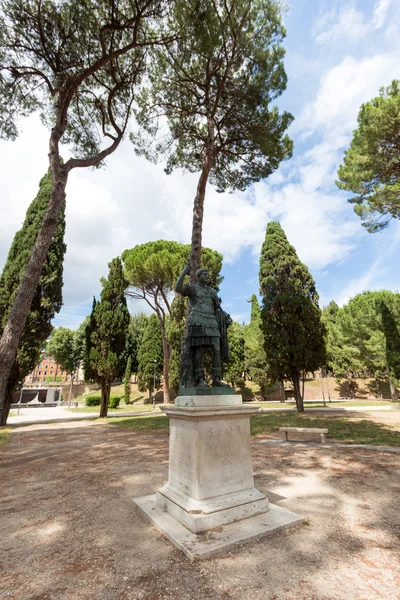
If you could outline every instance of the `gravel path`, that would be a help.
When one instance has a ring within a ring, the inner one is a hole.
[[[168,436],[160,434],[130,431],[116,426],[80,422],[25,427],[12,431],[10,442],[0,452],[0,597],[18,600],[229,600],[398,600],[400,585],[400,455],[366,449],[283,444],[273,445],[253,440],[253,454],[256,485],[275,502],[307,517],[308,525],[258,541],[212,559],[191,563],[143,519],[132,501],[133,497],[152,493],[166,481],[168,470]]]

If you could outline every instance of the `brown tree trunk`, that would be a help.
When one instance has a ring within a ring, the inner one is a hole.
[[[10,375],[20,339],[31,307],[32,302],[55,230],[60,212],[65,199],[65,191],[67,180],[67,172],[60,164],[57,156],[58,164],[56,169],[52,163],[53,188],[48,207],[40,228],[33,248],[23,275],[0,341],[0,422],[3,423],[6,403],[7,383]]]
[[[108,407],[110,395],[110,385],[105,383],[101,385],[101,397],[100,414],[100,418],[106,418],[108,413]]]
[[[391,398],[392,401],[397,401],[396,389],[392,381],[390,374],[389,366],[386,363],[386,369],[389,386]]]
[[[200,268],[201,264],[202,232],[204,209],[204,203],[206,187],[210,171],[213,165],[214,141],[215,137],[213,120],[210,116],[208,119],[208,137],[206,145],[206,151],[202,170],[199,179],[193,209],[192,231],[191,246],[190,262],[192,269],[190,275],[191,282],[195,283],[195,273]]]
[[[298,412],[304,412],[304,405],[302,396],[300,388],[300,374],[298,370],[293,370],[292,373],[292,381],[294,386],[294,390],[296,405]]]
[[[280,401],[281,403],[285,403],[285,397],[284,382],[282,379],[279,383],[280,393]]]

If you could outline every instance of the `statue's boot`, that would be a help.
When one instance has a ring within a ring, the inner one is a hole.
[[[218,387],[229,388],[231,387],[227,384],[221,381],[221,377],[220,373],[216,370],[214,371],[217,371],[213,373],[212,387]]]
[[[205,388],[209,388],[208,384],[207,383],[204,378],[205,377],[202,377],[198,379],[198,383],[197,383],[196,387]]]

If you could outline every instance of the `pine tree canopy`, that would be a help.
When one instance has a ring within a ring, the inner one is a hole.
[[[269,366],[269,372],[272,377],[280,380],[284,378],[290,379],[297,378],[301,370],[313,371],[325,363],[325,346],[324,337],[325,329],[321,321],[321,312],[318,305],[318,297],[314,281],[307,268],[298,258],[294,247],[290,245],[279,223],[270,222],[267,227],[265,239],[262,248],[260,260],[260,292],[262,296],[262,329],[264,336],[264,345]]]
[[[47,344],[46,349],[47,353],[54,358],[57,363],[68,373],[72,373],[79,368],[81,358],[80,337],[77,331],[61,327],[54,330]]]
[[[391,311],[382,299],[381,305],[382,327],[385,338],[386,362],[389,370],[397,381],[400,382],[400,336],[399,329],[400,321],[396,322]]]
[[[8,387],[11,389],[33,370],[38,362],[46,340],[52,331],[51,319],[60,311],[62,305],[63,263],[66,247],[64,243],[65,223],[65,211],[62,209],[48,253],[18,348],[17,354]],[[48,205],[52,189],[51,174],[47,173],[40,182],[38,194],[28,208],[22,228],[15,234],[0,280],[0,333],[2,332],[7,319],[43,217]]]
[[[334,303],[323,309],[323,318],[327,331],[327,363],[337,380],[347,378],[350,372],[353,376],[368,372],[372,376],[379,379],[388,377],[388,371],[397,379],[397,357],[398,329],[400,325],[400,294],[382,290],[383,291],[364,292],[355,296],[344,306],[340,308]]]
[[[349,149],[345,151],[344,163],[339,167],[337,185],[341,189],[351,192],[356,195],[348,200],[354,205],[354,211],[361,217],[363,225],[371,232],[376,232],[386,227],[392,218],[400,219],[400,82],[395,80],[388,88],[381,88],[379,96],[361,106],[358,116],[358,127],[353,133],[353,137]]]
[[[149,70],[149,86],[139,98],[138,122],[156,142],[150,146],[148,137],[138,144],[138,137],[133,138],[137,151],[155,160],[161,155],[167,158],[167,173],[178,167],[194,173],[202,170],[206,154],[211,157],[210,181],[220,190],[245,189],[250,183],[265,178],[277,169],[281,161],[291,156],[293,143],[285,133],[293,118],[288,112],[281,113],[271,104],[286,88],[286,76],[283,65],[284,50],[281,44],[286,32],[281,21],[282,3],[276,0],[231,0],[227,3],[221,0],[176,0],[170,15],[169,28],[174,26],[182,33],[165,50],[155,48]]]
[[[173,290],[176,282],[184,266],[189,259],[190,251],[190,246],[173,241],[160,240],[153,242],[149,242],[124,251],[121,256],[124,263],[125,273],[130,285],[128,295],[149,301],[151,308],[156,311],[157,305],[166,304],[169,308],[168,296]],[[222,280],[220,273],[222,265],[222,255],[215,251],[208,248],[202,248],[202,267],[209,269],[210,285],[217,289]]]

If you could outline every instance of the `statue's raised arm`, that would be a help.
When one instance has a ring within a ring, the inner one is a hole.
[[[183,292],[184,280],[185,276],[189,274],[191,270],[190,264],[186,264],[176,283],[175,288],[175,292],[182,294]]]

